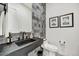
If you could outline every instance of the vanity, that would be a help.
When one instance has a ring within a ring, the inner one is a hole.
[[[31,55],[31,56],[35,54],[33,53],[35,53],[39,50],[42,43],[43,43],[43,39],[39,38],[35,38],[29,39],[31,38],[25,39],[23,38],[27,38],[27,36],[30,37],[27,35],[26,37],[26,35],[27,33],[24,32],[32,32],[33,31],[33,35],[35,35],[32,37],[41,37],[45,36],[44,33],[45,35],[45,31],[44,26],[45,28],[44,22],[46,21],[42,20],[40,20],[42,21],[38,23],[37,22],[37,27],[39,24],[39,27],[35,29],[37,30],[33,30],[33,28],[36,27],[35,25],[34,27],[30,24],[32,23],[32,14],[31,16],[32,12],[32,7],[31,9],[32,6],[32,4],[28,10],[28,7],[23,5],[24,4],[10,4],[12,3],[8,4],[8,6],[9,6],[7,10],[9,12],[6,12],[6,18],[4,19],[0,19],[0,20],[4,20],[4,22],[5,23],[0,23],[1,25],[2,27],[0,29],[4,31],[0,31],[2,34],[0,34],[0,35],[4,35],[5,37],[4,38],[0,38],[0,56],[24,56]],[[21,40],[19,41],[18,37],[21,37]],[[7,44],[7,41],[12,43],[8,44]],[[8,37],[8,40],[5,38]],[[18,8],[19,5],[20,8]],[[7,24],[8,26],[9,27],[6,26]],[[8,16],[8,20],[7,18]],[[42,18],[44,18],[43,16]],[[2,25],[3,24],[3,27]],[[43,25],[40,25],[41,24]],[[42,29],[44,30],[41,30]],[[10,32],[12,33],[9,33]],[[19,33],[20,32],[22,33]],[[29,34],[30,36],[30,33]]]
[[[34,52],[34,51],[37,52],[37,50],[39,50],[40,47],[43,42],[43,39],[40,39],[40,38],[32,38],[32,39],[26,39],[26,40],[30,40],[31,42],[28,43],[25,42],[27,44],[23,44],[22,43],[21,44],[17,42],[20,42],[20,41],[17,41],[10,44],[2,44],[3,47],[2,51],[0,52],[0,56],[28,56],[28,55],[32,55],[32,53],[31,52]],[[24,43],[24,41],[23,42]],[[30,54],[29,54],[30,53]]]

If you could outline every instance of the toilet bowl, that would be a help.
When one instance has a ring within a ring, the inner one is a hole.
[[[46,56],[55,56],[55,54],[58,50],[57,46],[56,46],[52,44],[48,43],[48,41],[45,41],[42,45],[43,51],[43,55]]]

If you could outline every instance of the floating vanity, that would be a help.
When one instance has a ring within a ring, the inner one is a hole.
[[[10,44],[2,44],[3,48],[2,51],[0,52],[0,56],[27,56],[32,51],[37,48],[40,47],[43,42],[43,40],[39,38],[33,38],[33,42],[32,39],[27,39],[27,40],[31,40],[31,42],[28,43],[25,42],[26,44],[23,44],[21,43],[20,45],[18,45],[19,43],[17,43],[22,41],[17,41]],[[24,41],[23,41],[24,42]],[[22,45],[21,44],[22,44]]]

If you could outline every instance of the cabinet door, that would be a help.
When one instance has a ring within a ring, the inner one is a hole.
[[[48,50],[44,49],[43,52],[43,56],[48,56],[49,55],[48,52],[49,54]]]
[[[29,56],[37,56],[37,53],[40,49],[40,47],[38,47],[32,51],[27,55]]]

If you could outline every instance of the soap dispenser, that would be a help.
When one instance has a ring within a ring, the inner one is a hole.
[[[31,32],[30,37],[31,38],[33,38],[33,34]]]
[[[7,38],[7,44],[10,44],[11,43],[11,39],[12,37],[10,32],[9,31],[9,36]]]

